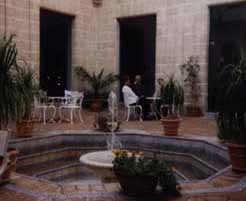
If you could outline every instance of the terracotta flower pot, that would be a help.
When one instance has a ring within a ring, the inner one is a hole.
[[[30,137],[32,136],[32,132],[34,127],[34,121],[26,120],[22,120],[19,122],[17,122],[16,127],[17,136],[20,137]]]
[[[9,182],[11,175],[12,172],[16,171],[16,164],[17,156],[19,152],[15,149],[13,148],[9,148],[7,152],[8,152],[9,157],[10,161],[6,170],[3,174],[2,177],[2,181],[5,182]]]
[[[242,145],[234,144],[230,143],[229,145],[228,143],[228,148],[231,161],[232,166],[232,170],[236,172],[246,172],[246,145]]]
[[[168,136],[176,136],[178,135],[178,131],[181,119],[180,121],[180,118],[170,118],[168,117],[166,118],[161,119],[162,124],[164,129],[164,134]]]
[[[92,111],[95,112],[99,112],[101,110],[102,106],[102,99],[98,98],[94,98],[96,99],[93,99],[90,106]]]
[[[17,156],[19,152],[17,149],[13,148],[8,148],[8,151],[7,151],[9,155],[9,158],[11,162],[12,163],[16,164]]]
[[[114,170],[114,172],[119,182],[121,187],[124,194],[131,196],[141,196],[153,194],[156,190],[157,185],[158,181],[158,178],[154,176],[131,176],[119,171]]]

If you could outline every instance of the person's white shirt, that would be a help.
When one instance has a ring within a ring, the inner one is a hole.
[[[129,86],[125,85],[124,85],[122,89],[122,94],[123,92],[125,106],[129,106],[130,105],[138,102],[139,98],[133,91]]]

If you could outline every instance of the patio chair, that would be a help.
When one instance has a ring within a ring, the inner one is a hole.
[[[65,91],[65,95],[66,99],[65,99],[64,103],[59,106],[59,110],[60,122],[62,122],[63,116],[62,114],[64,110],[66,110],[70,111],[70,123],[72,124],[74,123],[73,119],[76,111],[78,112],[78,115],[81,122],[82,124],[84,121],[82,115],[82,105],[84,97],[83,93],[81,93],[73,91]]]
[[[9,137],[10,137],[9,132],[1,131],[0,132],[0,160],[1,158],[0,163],[0,183],[7,182],[5,181],[4,180],[3,176],[5,172],[8,168],[8,165],[10,161],[7,152]]]
[[[48,102],[48,98],[47,97],[46,92],[42,91],[40,91],[38,97],[35,97],[34,104],[34,111],[33,116],[35,116],[38,111],[39,113],[39,120],[40,122],[42,118],[43,124],[46,124],[47,118],[47,113],[51,110],[53,111],[51,119],[54,120],[56,113],[56,108],[53,102]]]
[[[127,99],[128,95],[127,97],[127,94],[123,93],[124,104],[127,110],[127,117],[126,121],[129,121],[130,118],[133,113],[135,117],[136,115],[136,111],[139,110],[139,121],[143,121],[142,117],[143,115],[143,111],[142,106],[138,104],[134,105],[130,105],[128,104],[129,102]]]

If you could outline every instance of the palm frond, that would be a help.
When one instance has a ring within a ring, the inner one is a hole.
[[[18,52],[15,44],[13,41],[14,35],[12,35],[8,38],[4,37],[5,38],[0,39],[0,98],[0,127],[2,126],[6,126],[9,120],[12,119],[16,118],[16,109],[17,105],[16,101],[17,93],[18,92],[16,86],[15,74],[18,74],[18,70],[17,72],[18,67],[16,64],[17,56],[17,52]]]
[[[100,69],[102,70],[97,74],[94,72],[90,74],[85,68],[81,67],[77,67],[76,66],[75,71],[77,75],[80,79],[82,81],[87,81],[93,90],[94,95],[95,97],[99,95],[101,95],[99,94],[113,83],[118,80],[118,75],[114,75],[113,73],[109,73],[105,75],[104,74],[104,69]]]

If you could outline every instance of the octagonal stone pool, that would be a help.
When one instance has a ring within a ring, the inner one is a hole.
[[[40,137],[36,137],[25,139],[12,140],[9,146],[17,148],[20,152],[17,164],[17,172],[39,178],[65,185],[80,183],[92,184],[101,182],[99,178],[95,175],[93,171],[82,165],[79,161],[81,155],[89,152],[107,149],[107,140],[110,135],[109,133],[99,133],[92,131],[83,131],[85,132],[56,133],[48,136]],[[219,145],[210,143],[206,141],[200,140],[185,139],[180,137],[175,138],[158,135],[154,135],[141,131],[131,130],[127,130],[122,132],[117,133],[117,137],[123,145],[123,148],[134,151],[143,151],[145,156],[151,158],[156,158],[170,162],[176,169],[176,176],[180,182],[184,182],[209,179],[218,174],[229,165],[229,159],[226,148]]]

